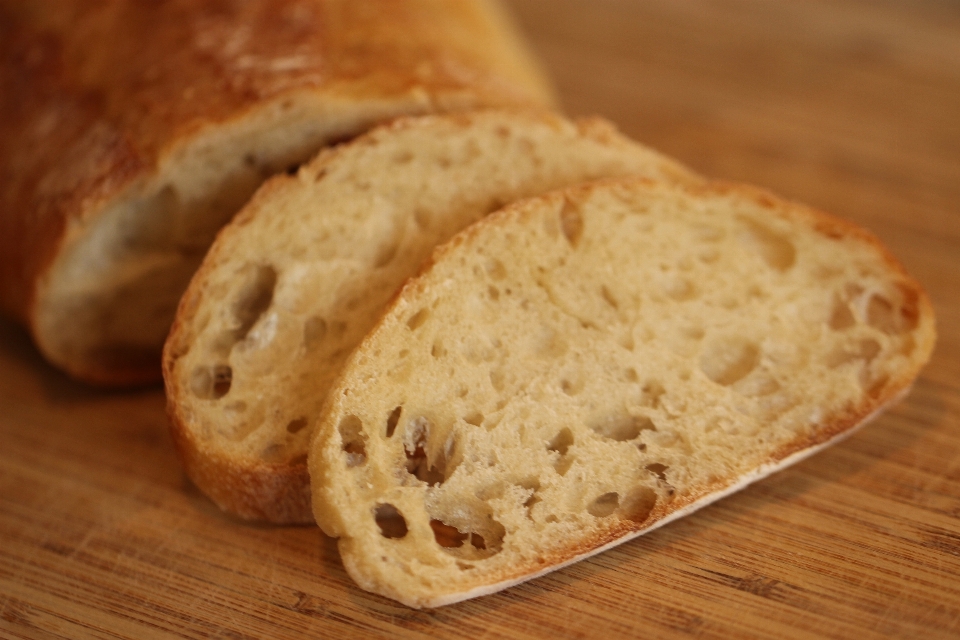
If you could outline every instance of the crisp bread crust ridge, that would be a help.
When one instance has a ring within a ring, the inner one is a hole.
[[[924,291],[872,235],[850,223],[751,187],[719,183],[681,186],[638,180],[602,182],[519,202],[469,228],[435,251],[432,262],[407,285],[351,358],[328,397],[309,456],[316,521],[339,542],[346,569],[361,587],[415,607],[438,606],[493,592],[574,562],[675,519],[838,441],[904,395],[932,351],[935,335],[933,311]]]
[[[155,382],[160,378],[159,354],[180,296],[214,236],[266,178],[304,162],[325,145],[350,138],[376,124],[404,114],[453,111],[481,106],[552,105],[552,91],[497,0],[410,0],[405,2],[336,0],[255,0],[238,4],[203,0],[91,2],[64,0],[55,11],[38,2],[2,0],[0,10],[0,309],[27,326],[46,359],[75,377],[97,385],[122,386]]]
[[[266,183],[216,240],[183,297],[164,354],[164,373],[173,435],[187,474],[223,509],[243,518],[285,523],[312,522],[306,455],[314,417],[338,369],[409,275],[413,275],[435,246],[471,223],[512,200],[585,180],[608,176],[641,175],[690,182],[700,179],[671,159],[623,137],[608,123],[595,117],[572,121],[548,112],[498,109],[398,119],[346,144],[324,152],[293,176],[279,176]]]

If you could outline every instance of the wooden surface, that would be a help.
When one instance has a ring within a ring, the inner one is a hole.
[[[433,611],[413,611],[355,588],[341,567],[335,544],[316,529],[248,526],[223,517],[183,479],[168,439],[161,390],[103,394],[73,383],[44,364],[19,329],[0,322],[0,638],[140,638],[164,637],[229,638],[360,637],[420,638],[817,637],[960,637],[960,5],[951,0],[725,0],[512,0],[512,6],[556,81],[569,113],[606,115],[631,134],[714,176],[758,183],[858,222],[878,234],[928,289],[938,311],[940,339],[934,357],[908,399],[849,440],[709,508],[586,562],[496,595]]]

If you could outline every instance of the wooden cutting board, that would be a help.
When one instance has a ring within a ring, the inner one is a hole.
[[[676,156],[707,175],[758,183],[850,219],[877,233],[929,290],[938,313],[940,340],[933,359],[906,400],[850,440],[682,520],[579,565],[492,596],[433,611],[415,611],[356,589],[343,571],[334,542],[312,527],[279,528],[239,523],[223,516],[185,480],[168,439],[162,390],[104,394],[72,382],[45,365],[20,329],[0,322],[0,638],[292,638],[306,637],[473,638],[764,637],[779,638],[960,637],[960,7],[950,0],[726,0],[512,0],[513,9],[556,82],[568,113],[607,115],[627,133]]]

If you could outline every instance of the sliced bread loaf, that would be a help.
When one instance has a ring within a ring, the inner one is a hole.
[[[633,179],[595,183],[517,203],[471,227],[434,252],[432,265],[406,285],[375,328],[354,352],[330,393],[311,447],[309,462],[317,521],[338,543],[347,570],[360,586],[414,607],[433,607],[497,591],[606,549],[688,513],[809,454],[843,436],[905,393],[931,352],[935,337],[933,312],[925,293],[873,236],[851,224],[748,187],[714,184],[688,187]]]
[[[607,123],[597,120],[571,122],[550,114],[503,111],[485,111],[454,115],[404,119],[319,156],[294,175],[271,180],[219,236],[183,298],[165,351],[164,370],[174,440],[187,473],[220,507],[241,517],[281,522],[312,522],[306,455],[314,418],[343,362],[377,320],[392,295],[441,241],[509,201],[592,178],[636,174],[681,180],[696,179],[676,163],[621,136]]]
[[[498,106],[551,105],[553,94],[497,0],[250,0],[242,2],[167,0],[162,2],[62,0],[52,4],[27,0],[0,0],[0,309],[26,324],[46,358],[78,379],[106,385],[141,384],[160,380],[160,352],[178,301],[219,227],[229,220],[267,177],[309,160],[322,146],[348,138],[399,115]]]

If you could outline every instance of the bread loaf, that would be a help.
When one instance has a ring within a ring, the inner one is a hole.
[[[309,452],[316,521],[336,538],[347,570],[360,586],[413,607],[433,607],[497,591],[614,546],[690,512],[838,440],[905,393],[930,354],[935,338],[933,311],[923,291],[874,237],[849,223],[748,187],[718,184],[688,186],[629,179],[581,186],[516,203],[470,227],[435,252],[430,267],[410,281],[350,358],[329,394]]]
[[[185,294],[165,350],[164,371],[174,441],[189,477],[222,508],[241,517],[279,522],[312,522],[306,454],[313,423],[328,387],[350,353],[376,321],[389,300],[438,243],[511,200],[592,178],[636,174],[679,180],[697,179],[674,162],[618,134],[607,122],[591,119],[573,122],[545,113],[495,110],[400,120],[319,156],[293,176],[281,176],[267,183],[218,238]]]
[[[54,4],[0,0],[0,309],[26,324],[46,358],[79,379],[107,385],[137,384],[160,379],[160,351],[181,294],[217,231],[268,176],[303,163],[324,145],[347,138],[396,115],[489,106],[551,104],[550,91],[496,0],[251,0],[246,2],[197,0],[91,2],[68,0]]]

